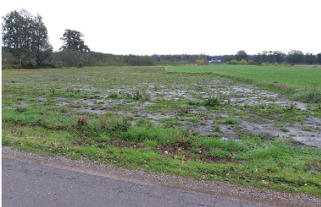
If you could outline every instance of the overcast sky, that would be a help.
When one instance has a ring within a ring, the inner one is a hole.
[[[62,46],[61,36],[66,28],[81,31],[84,35],[85,43],[94,51],[118,54],[137,54],[141,55],[162,54],[206,54],[210,55],[233,54],[240,50],[244,50],[250,54],[258,53],[264,50],[279,50],[286,52],[292,49],[296,49],[306,52],[321,53],[321,0],[315,0],[196,0],[192,1],[184,0],[90,0],[84,1],[76,0],[4,0],[0,7],[1,16],[13,10],[25,9],[32,13],[41,15],[49,33],[50,42],[56,51]]]

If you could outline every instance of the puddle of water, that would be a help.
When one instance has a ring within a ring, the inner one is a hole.
[[[108,113],[115,113],[121,116],[129,116],[140,117],[148,119],[154,124],[159,125],[164,123],[156,120],[163,118],[172,118],[180,120],[184,117],[172,112],[167,114],[153,113],[148,113],[144,107],[155,104],[152,101],[157,99],[174,100],[184,99],[201,101],[210,96],[217,96],[222,97],[224,103],[229,99],[232,105],[255,105],[276,104],[284,107],[292,105],[301,110],[307,110],[307,104],[287,99],[278,94],[246,85],[237,85],[229,81],[213,80],[195,83],[187,84],[170,84],[166,85],[162,84],[138,83],[135,87],[124,85],[113,85],[114,88],[106,90],[99,89],[89,86],[74,86],[65,88],[66,90],[73,89],[84,91],[95,91],[95,99],[84,99],[72,100],[61,97],[56,98],[57,103],[56,106],[69,106],[78,111],[101,114]],[[321,119],[314,117],[308,117],[304,124],[296,123],[292,125],[286,122],[283,130],[275,126],[276,121],[268,120],[264,124],[245,121],[240,119],[239,127],[246,132],[257,133],[269,137],[291,137],[296,141],[312,146],[321,147]],[[207,109],[205,106],[191,106],[191,111],[192,117],[200,118],[199,122],[193,123],[187,120],[183,121],[183,125],[176,127],[188,128],[192,131],[197,131],[199,135],[204,136],[210,135],[216,133],[213,124],[215,121],[231,116],[228,114],[216,114]],[[138,91],[149,96],[151,101],[140,102],[126,99],[116,99],[106,98],[112,93],[116,93],[122,96],[134,93]],[[238,128],[230,125],[219,124],[220,131],[219,133],[224,140],[238,139]],[[107,107],[125,105],[133,103],[134,107],[129,107],[128,111],[124,110],[111,110]],[[20,101],[14,105],[20,107],[29,107],[27,103]],[[43,101],[48,100],[44,97],[38,97],[38,101]]]
[[[318,119],[317,121],[313,122],[312,126],[315,127],[310,131],[303,130],[305,126],[311,128],[311,124],[297,124],[293,126],[289,126],[289,124],[285,125],[283,130],[277,127],[273,127],[274,123],[272,122],[270,123],[260,124],[249,122],[243,121],[239,124],[244,130],[253,133],[257,133],[265,136],[271,138],[277,137],[284,138],[291,138],[296,141],[303,143],[303,144],[312,146],[321,147],[321,129],[317,127],[317,125],[321,126],[321,119],[315,118],[314,119]]]

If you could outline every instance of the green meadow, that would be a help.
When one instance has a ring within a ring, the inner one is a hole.
[[[243,82],[255,84],[268,89],[276,90],[280,92],[285,93],[297,99],[309,102],[321,102],[321,67],[274,66],[237,65],[231,65],[220,64],[216,65],[196,66],[189,65],[187,66],[167,66],[168,71],[173,72],[202,73],[214,73],[223,77],[229,78]]]

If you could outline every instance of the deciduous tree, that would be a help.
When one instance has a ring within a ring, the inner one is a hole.
[[[304,55],[301,51],[297,50],[291,50],[288,54],[287,58],[289,63],[302,63],[303,61]]]
[[[47,29],[42,21],[42,17],[38,15],[39,16],[34,17],[33,20],[31,33],[32,31],[32,52],[34,55],[36,59],[37,64],[40,65],[47,59],[50,58],[53,50],[52,46],[49,43],[48,38],[48,34]]]
[[[321,63],[321,53],[317,54],[317,61],[320,65]]]
[[[60,39],[64,41],[63,46],[59,49],[62,50],[72,50],[82,52],[90,52],[90,50],[87,45],[85,45],[83,38],[82,40],[83,34],[78,31],[74,30],[66,29],[63,35]]]
[[[20,66],[31,64],[35,62],[40,66],[43,62],[43,61],[50,57],[52,52],[52,48],[48,40],[47,30],[42,20],[41,15],[33,16],[25,10],[18,11],[14,10],[3,17],[2,36],[3,46],[9,49],[19,62]]]
[[[235,58],[239,61],[243,60],[241,59],[247,60],[248,56],[246,52],[243,50],[241,50],[237,52],[235,56]]]

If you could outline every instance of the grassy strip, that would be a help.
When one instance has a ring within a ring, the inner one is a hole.
[[[20,111],[13,109],[4,109],[3,114],[3,145],[10,146],[23,150],[48,155],[60,155],[75,159],[84,158],[128,168],[141,168],[147,171],[167,173],[207,180],[218,180],[243,185],[261,187],[290,192],[302,192],[321,197],[321,153],[319,149],[294,147],[292,142],[288,140],[272,139],[267,140],[259,135],[240,133],[241,140],[237,142],[189,135],[186,131],[168,127],[152,125],[147,119],[141,119],[133,126],[126,118],[121,119],[111,114],[88,116],[85,125],[76,124],[79,117],[63,118],[59,112],[46,109],[28,109],[24,111]]]

